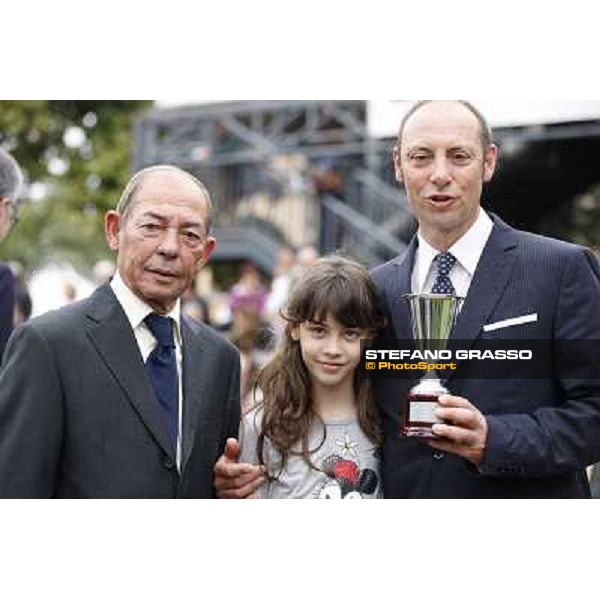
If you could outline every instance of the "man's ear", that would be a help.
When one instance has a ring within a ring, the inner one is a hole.
[[[403,183],[403,179],[401,169],[401,153],[400,148],[396,145],[393,150],[393,162],[394,170],[397,182],[401,184]]]
[[[105,234],[109,248],[115,252],[119,250],[119,234],[121,226],[121,222],[122,216],[117,211],[111,210],[105,214]]]
[[[200,267],[204,266],[210,259],[215,250],[216,250],[217,242],[215,238],[211,236],[208,236],[204,246],[202,256],[199,262]]]
[[[483,179],[484,183],[490,182],[495,172],[497,164],[499,151],[497,145],[492,144],[488,148],[485,153],[484,160]]]

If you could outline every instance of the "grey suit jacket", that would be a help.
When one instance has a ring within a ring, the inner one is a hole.
[[[239,423],[239,357],[235,348],[206,326],[182,316],[183,360],[183,422],[181,475],[177,469],[163,417],[146,374],[138,345],[126,316],[110,287],[106,285],[98,289],[90,298],[33,320],[15,331],[7,347],[4,367],[0,375],[0,497],[189,498],[213,498],[213,466],[224,447],[227,437],[236,437]]]
[[[600,459],[600,394],[599,357],[582,353],[576,365],[562,352],[557,340],[571,340],[570,348],[582,340],[600,340],[600,268],[593,254],[584,248],[512,229],[494,216],[494,228],[482,255],[450,341],[450,349],[459,339],[475,350],[488,340],[543,340],[548,349],[545,371],[549,376],[533,379],[511,379],[511,364],[506,363],[504,379],[485,379],[477,369],[465,372],[467,366],[459,363],[457,373],[446,382],[452,393],[467,398],[485,414],[489,427],[486,452],[480,471],[460,457],[438,453],[422,442],[400,438],[399,434],[402,412],[402,397],[412,382],[389,379],[377,382],[376,398],[384,417],[383,480],[386,497],[532,498],[589,497],[590,493],[584,467]],[[376,269],[373,276],[384,296],[390,315],[391,328],[388,337],[407,340],[412,338],[408,308],[400,296],[411,291],[411,276],[416,250],[415,239],[406,254]],[[536,322],[486,333],[484,326],[531,314],[537,314]]]

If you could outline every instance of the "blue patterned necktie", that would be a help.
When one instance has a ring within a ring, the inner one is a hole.
[[[437,276],[432,289],[432,294],[442,294],[455,295],[455,289],[449,276],[451,270],[455,264],[457,259],[449,252],[437,254],[434,260],[437,266]]]
[[[171,319],[152,313],[143,320],[157,341],[157,345],[148,357],[145,366],[160,406],[165,414],[168,434],[175,452],[177,446],[178,424],[178,377],[175,350],[175,344],[171,324]]]

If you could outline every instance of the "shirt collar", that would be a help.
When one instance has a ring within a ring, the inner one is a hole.
[[[480,209],[478,218],[468,231],[448,250],[467,271],[472,279],[479,261],[493,228],[493,222],[484,210]]]
[[[432,262],[439,252],[439,251],[434,248],[424,239],[419,230],[418,235],[418,249],[416,259],[416,265],[418,278],[416,291],[424,290],[427,277],[431,267]]]
[[[148,315],[155,311],[134,293],[124,282],[119,272],[117,270],[110,284],[111,287],[123,309],[134,331],[140,326]],[[179,298],[173,308],[166,316],[172,318],[176,325],[175,329],[177,340],[181,345],[181,304]]]
[[[493,222],[484,210],[480,209],[476,221],[462,237],[448,250],[466,270],[472,279],[481,256],[493,229]],[[424,239],[419,230],[418,235],[417,269],[418,279],[417,283],[419,291],[423,289],[433,261],[439,252]]]

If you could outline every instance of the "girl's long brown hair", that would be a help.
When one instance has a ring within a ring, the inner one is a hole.
[[[309,428],[313,422],[323,422],[313,409],[311,398],[312,392],[310,377],[301,355],[300,343],[292,339],[291,332],[294,327],[308,321],[325,321],[329,315],[345,327],[367,329],[373,337],[382,329],[385,323],[384,312],[379,294],[366,269],[355,261],[338,256],[322,258],[304,274],[293,286],[287,306],[282,315],[286,322],[286,327],[275,355],[258,376],[257,386],[262,392],[262,424],[259,430],[257,449],[259,460],[264,465],[264,443],[267,438],[282,457],[279,473],[284,468],[290,454],[299,454],[313,467],[310,457],[322,444],[324,440],[315,448],[308,448]],[[357,400],[358,422],[365,435],[377,445],[381,442],[381,430],[379,416],[372,400],[371,379],[361,377],[357,368],[354,383]],[[300,441],[301,452],[293,451],[292,447]]]

